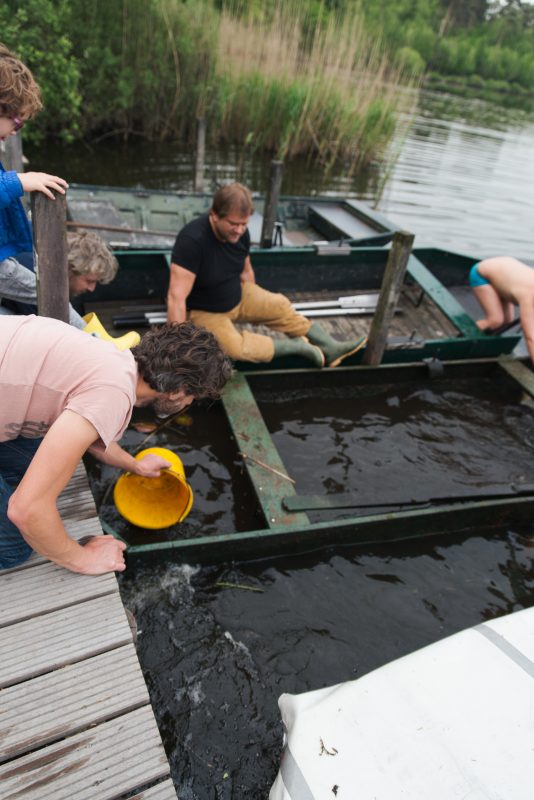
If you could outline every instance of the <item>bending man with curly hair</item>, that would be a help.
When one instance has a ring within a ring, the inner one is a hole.
[[[231,373],[230,362],[211,333],[190,323],[168,324],[151,330],[133,350],[119,351],[113,343],[91,337],[69,325],[49,318],[30,316],[8,316],[0,319],[0,569],[10,568],[26,560],[33,550],[71,571],[90,574],[124,570],[124,544],[109,536],[95,535],[84,547],[68,537],[55,502],[73,474],[83,454],[88,450],[104,463],[147,477],[158,477],[161,470],[170,464],[152,453],[137,461],[117,444],[129,422],[134,407],[153,406],[157,413],[165,415],[176,413],[196,399],[218,397]]]

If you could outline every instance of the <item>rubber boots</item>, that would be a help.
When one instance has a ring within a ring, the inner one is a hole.
[[[315,346],[302,337],[297,338],[273,339],[275,357],[282,356],[293,356],[291,355],[301,356],[312,362],[315,367],[320,368],[325,367],[325,358],[321,349]]]
[[[96,313],[91,312],[82,317],[86,325],[83,330],[91,335],[95,336],[104,340],[111,341],[114,343],[118,350],[122,351],[134,347],[140,343],[141,337],[137,332],[131,331],[119,337],[113,337],[109,335],[102,325]]]
[[[307,334],[307,339],[314,345],[318,346],[324,354],[327,367],[336,367],[345,359],[366,345],[367,337],[363,335],[353,342],[341,342],[334,339],[317,323],[313,323]]]

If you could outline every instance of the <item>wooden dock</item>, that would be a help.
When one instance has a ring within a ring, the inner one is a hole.
[[[177,800],[168,764],[139,664],[128,619],[120,597],[116,575],[82,576],[68,571],[34,554],[23,566],[0,573],[0,800],[113,800],[127,797],[133,800]],[[71,536],[78,540],[101,530],[84,468],[80,466],[57,504]]]

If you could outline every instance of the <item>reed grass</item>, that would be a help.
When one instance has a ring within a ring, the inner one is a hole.
[[[255,16],[241,16],[223,9],[219,25],[216,75],[225,99],[217,108],[217,136],[225,141],[241,144],[252,140],[255,148],[271,151],[280,159],[304,156],[321,163],[327,168],[340,160],[344,161],[350,175],[360,164],[378,158],[393,134],[398,115],[406,110],[407,93],[399,92],[399,86],[414,83],[414,79],[389,63],[380,39],[369,40],[361,16],[354,10],[340,17],[330,13],[326,23],[306,32],[303,17],[297,5],[277,3],[269,19],[259,19]]]
[[[58,108],[70,110],[60,118],[71,119],[71,129],[61,131],[64,138],[77,132],[94,140],[113,136],[184,140],[194,144],[197,117],[206,116],[208,137],[213,144],[230,143],[247,150],[265,150],[282,159],[304,156],[327,167],[342,160],[351,174],[360,164],[379,157],[392,135],[408,94],[398,89],[414,81],[405,69],[390,63],[380,37],[368,35],[357,7],[341,15],[319,6],[320,13],[310,17],[310,4],[296,0],[272,0],[250,3],[228,0],[90,0],[72,0],[56,25],[64,27],[72,58],[72,81],[55,95],[48,81],[47,108],[33,128],[40,136],[57,129]],[[39,41],[39,27],[45,25],[40,9],[50,0],[31,0],[31,30]],[[14,40],[23,32],[21,20],[10,34]],[[33,67],[38,75],[40,58]]]

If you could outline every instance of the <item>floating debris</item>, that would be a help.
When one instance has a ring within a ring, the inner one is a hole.
[[[193,425],[193,418],[188,414],[184,413],[178,415],[174,417],[174,423],[181,426],[185,427],[189,427]]]
[[[235,588],[255,592],[264,593],[265,590],[261,588],[243,584],[227,582],[216,582],[213,586],[220,588]]]

